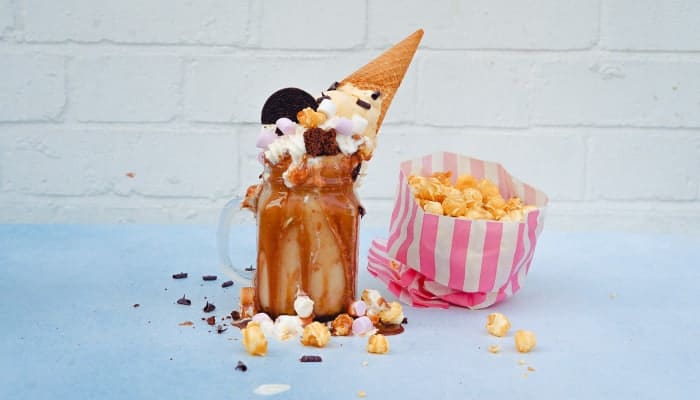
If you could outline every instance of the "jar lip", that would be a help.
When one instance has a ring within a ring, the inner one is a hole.
[[[267,165],[269,172],[264,180],[270,182],[278,182],[284,184],[288,182],[292,183],[291,187],[318,187],[320,188],[328,186],[352,185],[355,181],[353,172],[361,162],[360,158],[356,154],[350,155],[339,154],[331,156],[305,157],[297,163],[293,163],[291,157],[286,156],[277,163],[272,165]]]

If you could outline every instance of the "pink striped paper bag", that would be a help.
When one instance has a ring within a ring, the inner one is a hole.
[[[514,178],[500,164],[446,152],[429,155],[401,163],[398,193],[391,219],[387,241],[375,240],[370,249],[368,270],[385,283],[392,292],[404,302],[418,306],[431,306],[446,307],[453,304],[474,309],[488,307],[516,293],[526,277],[543,224],[548,199],[544,193]],[[523,222],[506,222],[482,220],[468,220],[425,213],[415,199],[408,182],[408,175],[426,176],[439,171],[451,171],[453,183],[459,175],[470,174],[478,180],[487,178],[497,185],[503,198],[520,197],[525,204],[537,206],[535,210],[528,212]]]

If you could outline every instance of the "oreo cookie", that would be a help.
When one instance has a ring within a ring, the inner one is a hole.
[[[285,117],[295,122],[298,122],[297,113],[307,107],[311,108],[315,111],[318,105],[315,98],[308,93],[298,88],[284,88],[273,93],[266,101],[263,106],[261,114],[261,124],[275,124],[278,119]]]

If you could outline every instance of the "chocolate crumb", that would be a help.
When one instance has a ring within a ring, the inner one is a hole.
[[[244,270],[248,272],[256,271],[255,270],[256,268],[251,265],[250,266],[245,268]]]
[[[368,110],[371,108],[371,104],[360,99],[357,99],[356,104],[359,106]]]
[[[285,134],[278,128],[275,129],[275,134],[278,136],[282,136]]]
[[[246,364],[239,360],[236,365],[235,370],[240,370],[238,371],[246,372],[248,368],[246,365]]]
[[[183,297],[177,300],[177,304],[183,305],[187,305],[187,306],[191,305],[191,300],[187,299],[183,293]]]
[[[228,329],[226,328],[225,328],[221,325],[217,325],[217,334],[221,334],[223,333]]]
[[[233,281],[229,280],[230,281],[223,282],[221,286],[223,288],[229,287],[233,285],[234,283]]]
[[[239,320],[241,317],[240,312],[236,310],[233,310],[230,314],[231,318],[234,320]]]
[[[207,318],[206,321],[208,325],[213,326],[216,324],[216,318],[215,316],[211,316]]]
[[[203,309],[203,311],[207,313],[210,312],[214,311],[216,307],[215,306],[214,304],[210,303],[207,301],[205,306]]]
[[[231,323],[231,326],[234,326],[240,329],[242,329],[246,328],[251,319],[244,319],[242,320],[241,320]]]
[[[358,205],[358,211],[361,218],[365,216],[366,212],[365,208],[364,207],[360,205],[359,207]]]
[[[217,280],[217,276],[215,275],[205,275],[201,278],[205,281],[213,281]]]
[[[141,306],[140,305],[139,303],[135,303],[134,305],[133,303],[133,308],[137,308]]]
[[[371,97],[373,100],[377,100],[380,97],[381,93],[380,91],[374,91],[371,96]]]
[[[408,318],[406,317],[404,317],[401,323],[402,324],[408,324]]]
[[[181,273],[173,274],[172,277],[174,279],[183,279],[188,277],[188,273],[182,272]]]
[[[321,356],[315,355],[304,355],[300,358],[300,362],[304,363],[311,362],[322,362],[322,360]]]
[[[193,322],[189,321],[185,321],[178,324],[181,326],[193,326],[194,324]]]
[[[327,90],[336,90],[338,88],[339,84],[340,83],[336,81],[331,84]]]

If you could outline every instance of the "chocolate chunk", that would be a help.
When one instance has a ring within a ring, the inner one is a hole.
[[[248,368],[246,365],[246,364],[239,360],[236,365],[235,370],[240,370],[238,371],[246,372]]]
[[[255,270],[255,266],[254,268],[251,264],[250,266],[245,268],[244,270],[248,272],[256,271]]]
[[[278,119],[285,117],[295,122],[298,122],[297,113],[307,107],[317,110],[317,105],[316,100],[313,96],[298,88],[285,88],[277,91],[270,96],[266,101],[263,106],[261,114],[261,124],[275,124]]]
[[[233,310],[230,314],[232,319],[235,320],[240,320],[241,316],[239,311],[235,310]]]
[[[321,356],[315,355],[304,355],[300,358],[300,362],[304,363],[309,362],[322,362],[322,360]]]
[[[205,306],[203,309],[203,311],[207,313],[210,312],[214,311],[216,307],[215,306],[214,304],[210,303],[207,301]]]
[[[336,90],[338,88],[339,84],[340,83],[336,81],[331,84],[327,90]]]
[[[217,276],[215,275],[205,275],[201,278],[205,281],[213,281],[217,280]]]
[[[188,273],[180,272],[182,273],[173,274],[172,277],[174,279],[183,279],[188,277]]]
[[[335,155],[340,153],[340,149],[336,141],[336,132],[334,128],[327,131],[317,127],[307,129],[304,133],[304,140],[307,153],[313,157],[327,155]]]
[[[137,308],[141,306],[140,305],[139,303],[135,303],[134,305],[133,303],[133,308]]]
[[[181,298],[177,300],[177,304],[183,305],[187,305],[187,306],[191,305],[191,300],[187,299],[184,294]]]
[[[365,208],[364,207],[360,205],[359,207],[358,205],[358,211],[361,218],[365,216],[366,212]]]
[[[241,320],[231,323],[231,326],[234,326],[240,329],[242,329],[246,328],[249,322],[251,322],[251,319],[243,319],[245,320]]]
[[[216,324],[216,318],[215,316],[211,316],[207,318],[206,321],[208,325],[213,326]]]
[[[228,329],[226,328],[225,328],[221,325],[217,325],[217,334],[221,334],[223,333]]]
[[[369,110],[371,108],[371,104],[360,99],[357,99],[356,104],[361,107]]]
[[[407,317],[404,317],[401,323],[402,324],[408,324],[408,320]]]
[[[224,288],[232,286],[234,283],[233,281],[229,280],[230,281],[226,281],[222,283],[221,287]]]
[[[373,100],[377,100],[380,97],[381,93],[380,91],[374,91],[371,96],[371,97]]]

